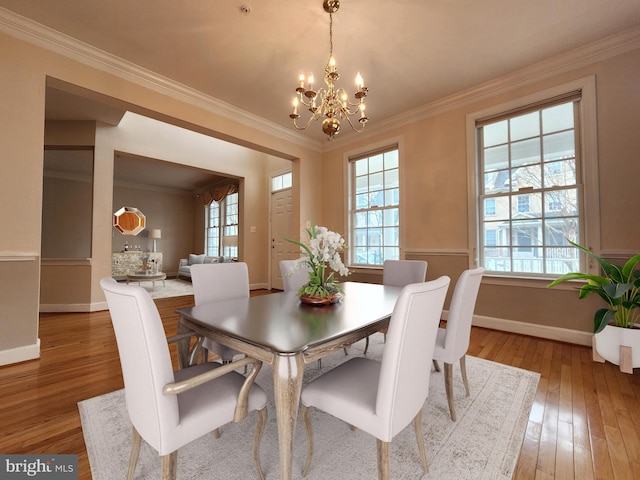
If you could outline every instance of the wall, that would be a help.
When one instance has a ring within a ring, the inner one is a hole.
[[[176,275],[180,258],[185,258],[185,252],[191,251],[194,243],[194,228],[193,202],[194,194],[189,194],[149,189],[120,186],[116,184],[114,188],[113,201],[114,211],[123,206],[130,206],[138,208],[146,217],[147,228],[137,236],[123,235],[116,230],[112,228],[112,252],[123,251],[125,242],[130,246],[139,245],[143,251],[151,251],[153,244],[153,240],[148,238],[148,229],[157,228],[161,230],[162,239],[156,240],[157,251],[163,253],[163,271],[169,275]]]
[[[324,177],[335,181],[324,182],[325,222],[332,229],[346,232],[346,160],[351,153],[368,151],[372,147],[400,140],[402,204],[401,217],[405,258],[428,260],[427,278],[433,279],[443,274],[450,275],[453,283],[463,270],[473,264],[473,245],[469,245],[468,222],[467,137],[465,124],[467,115],[530,94],[592,75],[596,77],[599,178],[599,191],[594,193],[599,200],[601,227],[599,238],[603,255],[622,258],[637,253],[640,248],[640,223],[629,218],[637,202],[637,180],[640,176],[640,137],[636,131],[640,121],[640,50],[637,45],[616,56],[572,69],[564,65],[557,72],[532,74],[500,89],[468,94],[463,102],[458,98],[447,105],[443,102],[421,120],[360,138],[358,142],[334,148],[324,156]],[[545,288],[548,281],[532,281],[484,277],[476,308],[479,324],[589,344],[594,310],[602,306],[597,298],[578,301],[575,289],[571,286],[550,290]],[[381,280],[381,271],[356,271],[354,279]],[[588,215],[587,222],[595,220]]]
[[[3,148],[2,171],[0,178],[0,225],[11,225],[0,243],[0,286],[12,285],[0,303],[0,365],[39,357],[38,320],[38,302],[41,278],[40,269],[45,93],[47,82],[75,94],[91,95],[163,121],[237,144],[268,155],[291,161],[298,188],[310,185],[309,192],[317,192],[321,168],[321,155],[316,147],[283,135],[275,135],[262,128],[247,126],[213,110],[212,102],[185,91],[175,91],[163,84],[135,76],[124,79],[123,71],[85,55],[81,62],[55,53],[0,32],[0,103],[4,106],[0,112],[0,142]],[[91,260],[86,275],[65,277],[65,288],[69,291],[89,292],[88,309],[106,308],[99,279],[110,275],[111,263],[114,146],[124,141],[115,127],[98,124],[95,131],[93,206]],[[267,215],[264,208],[251,209],[252,205],[269,205],[268,187],[265,181],[255,178],[243,186],[246,201],[242,215],[246,245],[242,245],[250,270],[252,284],[267,284],[269,268]],[[296,208],[294,223],[299,228],[302,210],[307,218],[320,213],[321,199],[310,206]],[[176,157],[177,162],[210,170],[212,153],[207,156],[191,159]],[[236,166],[235,159],[226,159],[225,170],[232,174],[247,163],[242,161]],[[144,156],[157,159],[163,156],[140,152]],[[257,226],[255,234],[250,232],[250,225]],[[146,150],[156,152],[152,145],[146,145]],[[162,138],[158,132],[153,141]],[[21,38],[29,35],[20,31]],[[19,208],[14,208],[19,198]],[[60,49],[71,56],[68,50]]]

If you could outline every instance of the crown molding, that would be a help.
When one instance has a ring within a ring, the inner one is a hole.
[[[378,135],[452,110],[492,96],[499,92],[509,91],[540,80],[569,71],[581,68],[628,52],[640,48],[640,25],[564,53],[512,72],[508,74],[445,97],[382,121],[378,121],[359,136],[357,140]],[[337,139],[324,150],[326,151],[341,147],[353,141],[353,137]]]
[[[32,20],[0,7],[0,31],[9,35],[83,64],[178,100],[206,110],[212,113],[283,140],[318,152],[322,152],[322,142],[308,138],[299,133],[241,109],[139,66]]]
[[[311,139],[271,121],[255,115],[120,58],[8,10],[0,6],[0,31],[19,39],[165,95],[206,110],[210,112],[280,139],[317,152],[324,152],[340,148],[357,140],[374,136],[405,125],[417,122],[491,96],[500,91],[507,91],[555,75],[614,57],[640,47],[640,27],[635,27],[518,70],[468,89],[445,97],[379,122],[357,136],[344,137],[329,143]]]

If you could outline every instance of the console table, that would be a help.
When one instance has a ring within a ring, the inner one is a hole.
[[[127,274],[131,274],[138,270],[140,270],[143,262],[143,256],[148,256],[148,263],[155,263],[157,266],[157,271],[162,272],[163,263],[162,262],[162,252],[153,252],[129,251],[127,252],[116,252],[112,253],[112,277],[126,277]]]

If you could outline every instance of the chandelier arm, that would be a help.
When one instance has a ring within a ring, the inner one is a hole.
[[[352,129],[353,130],[358,133],[360,133],[364,130],[365,126],[367,120],[365,118],[365,121],[359,120],[359,123],[361,123],[361,128],[356,128],[353,124],[350,116],[346,116],[348,117],[345,117],[348,123]]]

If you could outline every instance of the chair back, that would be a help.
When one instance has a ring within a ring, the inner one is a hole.
[[[403,286],[415,283],[425,282],[427,267],[427,261],[409,260],[385,260],[383,266],[383,284],[387,285],[405,287]]]
[[[198,305],[224,300],[240,298],[249,298],[250,294],[248,268],[246,263],[242,262],[231,262],[227,263],[197,264],[191,266],[191,275],[194,293],[195,304]]]
[[[156,306],[149,294],[143,287],[120,284],[110,277],[101,279],[100,283],[105,295],[115,333],[124,382],[127,411],[134,427],[149,444],[158,451],[162,450],[163,437],[180,423],[177,396],[163,394],[163,386],[174,382],[174,374],[164,328]]]
[[[404,287],[396,303],[389,325],[386,344],[383,353],[376,402],[376,415],[385,422],[382,440],[390,442],[393,437],[410,423],[422,407],[428,395],[430,376],[429,368],[432,360],[439,323],[446,295],[451,279],[445,275],[435,280],[408,285]]]
[[[444,349],[449,360],[442,360],[449,363],[453,363],[458,360],[465,354],[468,349],[470,341],[470,333],[476,301],[484,271],[484,268],[480,267],[475,269],[467,270],[462,273],[457,282],[451,301],[446,323]]]
[[[306,263],[302,263],[298,260],[281,260],[279,263],[283,284],[284,292],[292,291],[296,292],[309,281],[309,276],[310,268]]]

